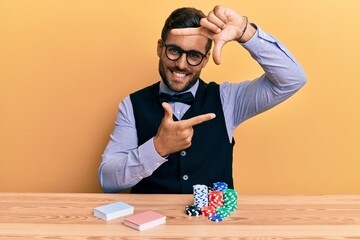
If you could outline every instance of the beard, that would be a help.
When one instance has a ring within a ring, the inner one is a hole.
[[[169,80],[167,78],[165,72],[165,67],[161,59],[159,61],[159,73],[163,81],[168,88],[175,92],[182,92],[187,90],[191,88],[196,82],[199,79],[201,71],[196,72],[192,78],[185,84],[185,86],[180,89],[175,86],[173,86]],[[175,67],[170,70],[173,71],[182,72],[186,72],[188,73],[190,71],[186,71],[183,69],[179,69],[176,65]]]

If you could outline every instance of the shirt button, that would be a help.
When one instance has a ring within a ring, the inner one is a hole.
[[[184,174],[186,175],[183,175],[183,180],[186,180],[184,181],[188,180],[189,176],[188,178],[188,175]]]
[[[184,150],[180,152],[180,155],[183,157],[187,155],[185,154],[187,154],[185,150]]]

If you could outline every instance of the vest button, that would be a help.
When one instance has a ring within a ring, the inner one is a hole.
[[[180,153],[180,155],[183,157],[187,155],[185,154],[187,154],[185,150],[182,150]]]
[[[188,175],[184,174],[186,175],[183,175],[183,180],[186,180],[184,181],[188,180],[189,176],[188,178]]]

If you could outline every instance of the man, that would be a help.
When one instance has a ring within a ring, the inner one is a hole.
[[[121,102],[114,130],[104,154],[99,170],[99,179],[104,192],[118,192],[129,188],[136,193],[192,193],[193,184],[211,184],[219,181],[228,183],[229,187],[233,188],[232,168],[233,134],[236,127],[245,120],[272,107],[288,98],[304,85],[306,78],[301,66],[286,48],[276,39],[263,31],[254,24],[249,23],[248,18],[227,7],[217,6],[206,16],[200,11],[193,8],[183,8],[175,10],[166,21],[157,48],[159,59],[159,71],[162,81],[134,93]],[[220,64],[220,55],[222,47],[229,41],[236,41],[247,50],[265,71],[264,75],[252,81],[217,84],[212,82],[208,84],[200,79],[201,70],[205,67],[210,57],[211,45],[214,41],[213,58],[215,63]]]

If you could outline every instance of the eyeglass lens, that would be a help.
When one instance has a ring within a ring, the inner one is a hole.
[[[175,61],[179,59],[182,55],[184,53],[186,54],[186,58],[189,65],[195,66],[200,64],[201,63],[203,59],[203,55],[201,53],[194,51],[186,51],[181,49],[180,47],[168,45],[165,45],[166,49],[166,55],[170,60]]]

